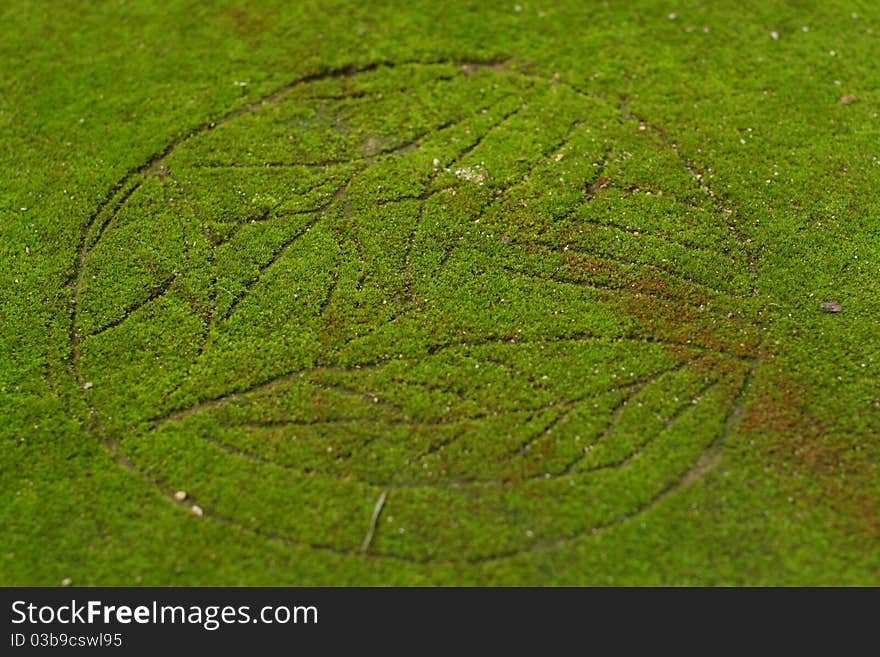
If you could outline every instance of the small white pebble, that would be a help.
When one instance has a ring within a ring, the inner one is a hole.
[[[90,380],[89,382],[85,382],[82,387],[83,387],[84,390],[88,390],[92,388],[93,386],[93,384]]]
[[[72,579],[69,577],[62,579],[61,586],[68,587],[72,585],[73,583]]]
[[[670,13],[668,16],[669,20],[676,20],[677,18],[677,14],[675,13]]]
[[[204,515],[203,509],[199,506],[194,504],[191,508],[192,514],[193,512],[196,516],[201,517]]]
[[[833,57],[836,56],[836,51],[832,50],[830,52],[829,50],[829,55]]]
[[[181,490],[182,491],[177,491],[174,495],[174,499],[179,502],[182,502],[186,500],[188,496],[186,492]]]
[[[440,160],[436,158],[434,158],[433,161],[433,165],[435,168],[439,168],[440,164]]]
[[[773,31],[770,33],[770,37],[774,40],[778,40],[779,38],[779,33],[775,31]]]

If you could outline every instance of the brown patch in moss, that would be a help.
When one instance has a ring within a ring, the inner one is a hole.
[[[634,291],[672,301],[681,301],[689,305],[708,307],[719,304],[719,299],[714,297],[703,288],[685,281],[672,279],[664,276],[662,272],[647,265],[626,265],[595,256],[576,255],[566,259],[573,274],[584,276],[608,286],[625,287]]]
[[[785,381],[777,381],[772,388],[755,397],[748,405],[740,425],[741,431],[764,438],[765,445],[763,451],[773,461],[796,465],[809,471],[820,488],[820,492],[807,498],[808,503],[826,503],[864,532],[880,538],[880,517],[876,497],[870,494],[871,480],[877,477],[877,463],[867,465],[850,457],[853,446],[844,439],[836,439],[829,435],[829,425],[814,416],[806,405],[810,392]]]
[[[827,436],[827,425],[813,417],[803,405],[805,391],[797,389],[787,382],[779,382],[770,390],[764,391],[749,404],[740,426],[747,433],[758,433],[778,438],[768,449],[768,454],[783,454],[798,457],[799,461],[814,465],[821,464],[820,473],[833,474],[830,455],[822,444]]]
[[[602,280],[609,281],[621,276],[620,266],[596,257],[577,255],[568,258],[567,261],[574,275],[585,274],[592,277],[597,277]]]
[[[748,320],[741,308],[726,307],[736,301],[719,296],[715,298],[696,285],[666,277],[659,271],[636,265],[629,266],[592,256],[574,255],[566,259],[573,279],[609,288],[607,301],[615,304],[621,314],[637,320],[637,335],[647,338],[653,337],[686,345],[691,344],[722,353],[748,358],[756,358],[760,339],[760,328]],[[616,290],[627,290],[638,294],[622,294]]]
[[[248,36],[269,30],[269,15],[252,13],[239,8],[232,11],[230,13],[238,32]]]
[[[691,368],[704,373],[707,380],[712,379],[731,383],[737,390],[741,387],[752,364],[720,354],[705,353],[696,358],[691,353]]]
[[[727,316],[685,303],[646,295],[616,299],[619,310],[625,316],[634,318],[638,322],[637,333],[645,337],[654,337],[683,344],[690,344],[721,353],[734,355],[745,358],[753,358],[757,356],[760,338],[757,326],[737,320],[735,316]]]
[[[682,300],[692,304],[706,306],[711,304],[712,300],[702,291],[678,282],[672,282],[657,275],[653,272],[638,271],[632,280],[631,287],[641,292],[666,298]]]

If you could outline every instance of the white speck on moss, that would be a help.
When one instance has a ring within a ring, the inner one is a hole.
[[[480,184],[483,184],[487,178],[487,170],[481,165],[473,165],[475,166],[459,168],[455,170],[455,177]]]

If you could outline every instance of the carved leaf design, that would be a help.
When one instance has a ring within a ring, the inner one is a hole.
[[[311,77],[197,132],[124,181],[93,218],[83,245],[74,298],[73,363],[96,415],[95,431],[132,467],[167,493],[185,486],[211,518],[279,540],[347,553],[359,549],[378,493],[389,491],[372,553],[416,561],[490,560],[553,546],[632,517],[675,488],[726,432],[752,366],[760,332],[749,245],[736,233],[736,216],[708,187],[708,175],[686,160],[662,134],[616,107],[568,86],[497,66],[417,65],[378,66],[362,73]]]

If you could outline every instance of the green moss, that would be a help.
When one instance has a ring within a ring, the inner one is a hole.
[[[21,2],[4,5],[0,51],[9,73],[0,82],[2,185],[0,231],[0,394],[1,583],[9,584],[241,584],[877,584],[880,570],[878,263],[878,96],[871,86],[880,14],[842,2],[790,5],[684,2],[671,15],[663,3],[537,5],[265,3],[143,2],[124,5],[59,3],[48,13]],[[374,504],[388,492],[372,543],[361,550]],[[843,313],[822,313],[821,301],[840,301]]]

